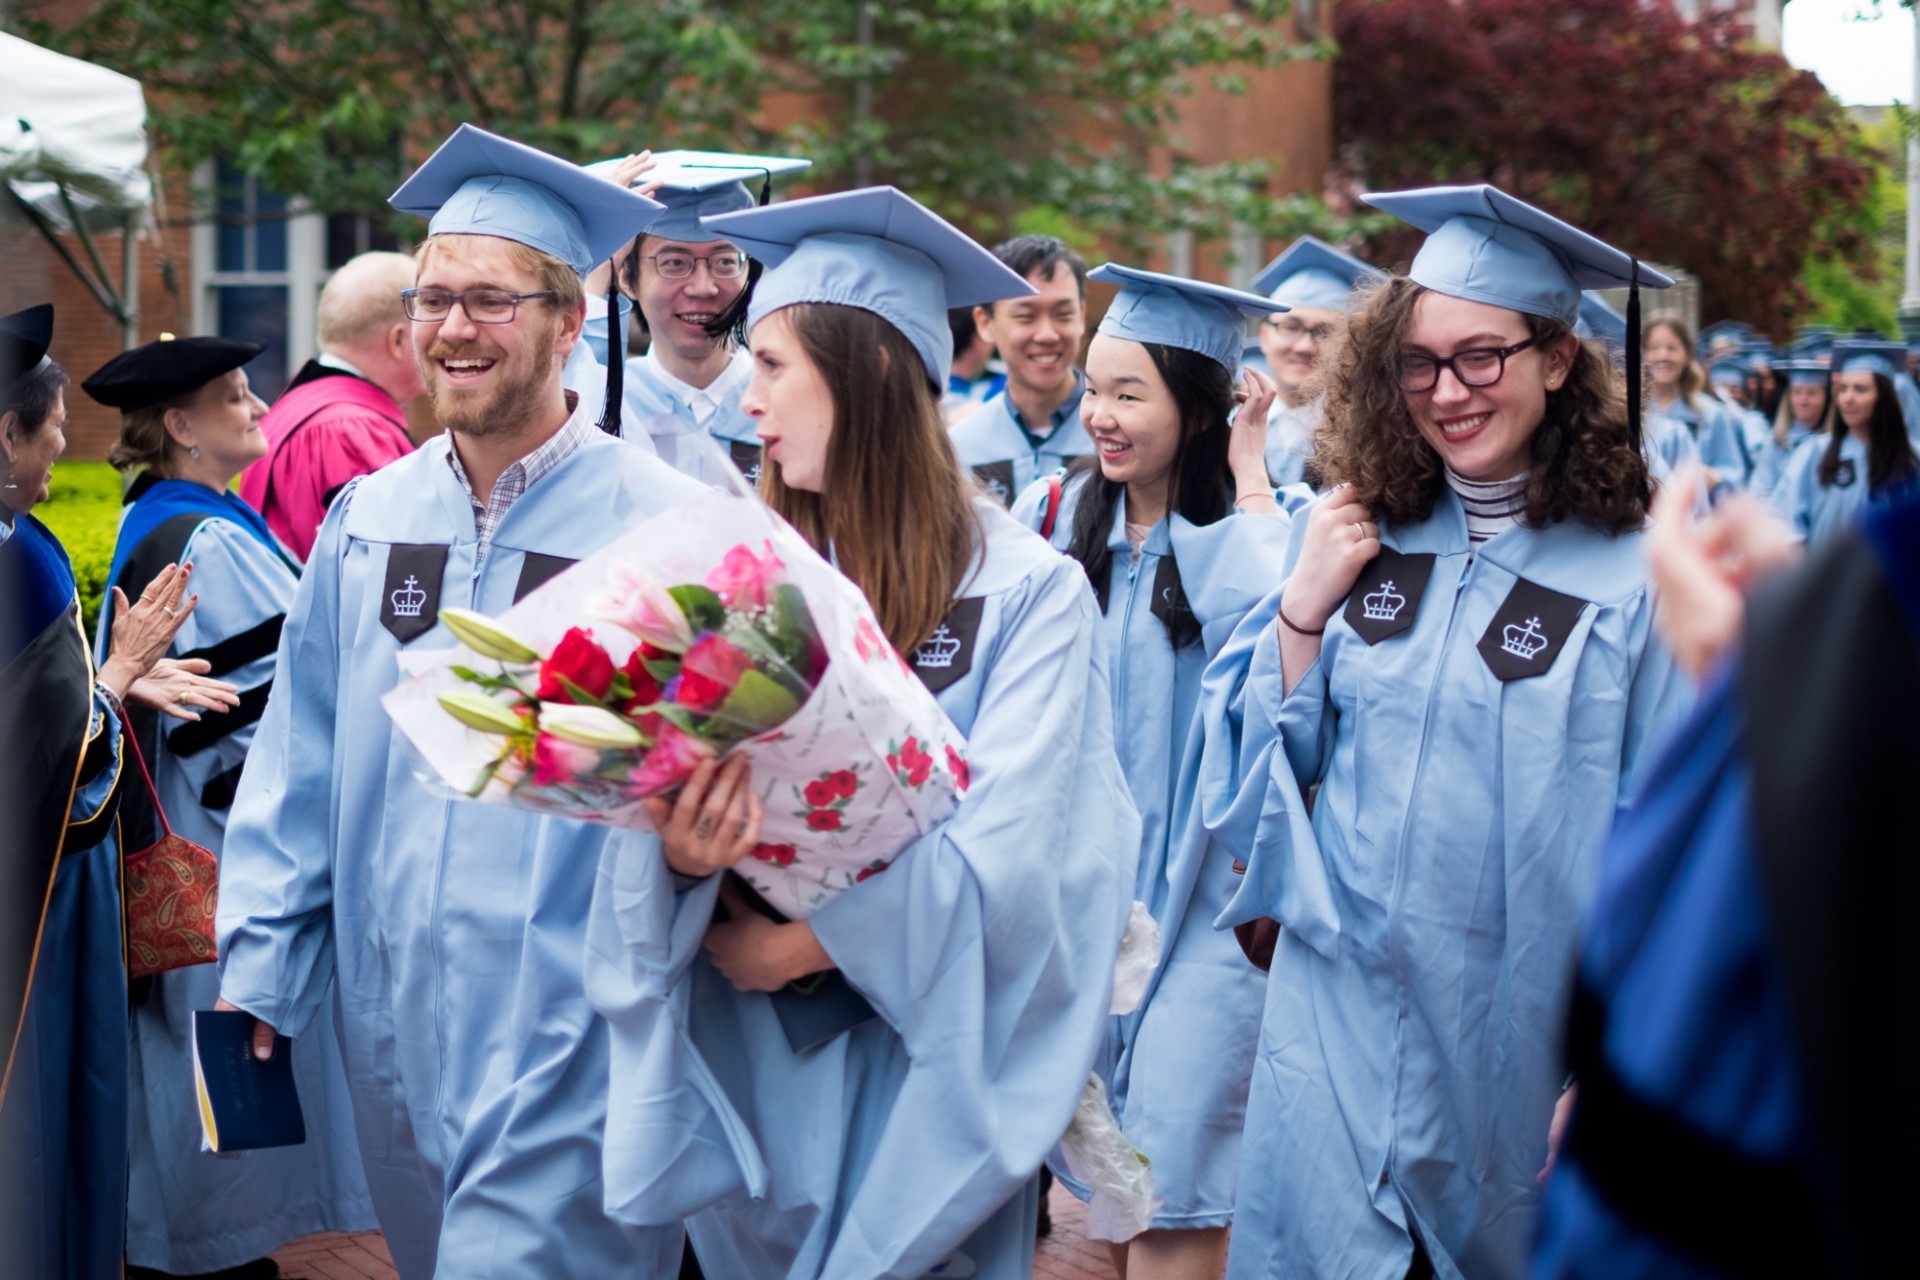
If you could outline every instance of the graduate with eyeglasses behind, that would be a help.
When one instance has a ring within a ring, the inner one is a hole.
[[[1247,870],[1221,925],[1278,920],[1247,1114],[1227,1275],[1235,1280],[1330,1276],[1514,1278],[1524,1274],[1550,1132],[1567,1078],[1558,1040],[1566,983],[1602,840],[1690,693],[1652,627],[1654,606],[1641,544],[1652,486],[1619,374],[1602,344],[1574,335],[1582,288],[1670,282],[1621,251],[1489,186],[1372,194],[1367,202],[1430,233],[1408,271],[1364,295],[1336,358],[1315,460],[1332,486],[1294,525],[1284,582],[1246,620],[1206,673],[1209,722],[1200,785],[1207,825]]]
[[[760,478],[760,445],[752,419],[741,410],[741,399],[752,368],[743,340],[743,296],[757,269],[741,247],[702,228],[701,217],[753,208],[768,194],[773,178],[808,168],[808,160],[701,151],[668,151],[650,155],[650,163],[600,162],[587,168],[623,185],[632,184],[665,206],[663,211],[614,256],[614,273],[621,297],[638,310],[650,340],[646,354],[627,358],[624,341],[613,344],[622,363],[619,435],[645,441],[675,469],[713,485],[729,480],[720,470],[728,464],[752,484]],[[601,312],[596,300],[589,314]]]
[[[1266,456],[1271,481],[1277,488],[1305,482],[1324,402],[1324,391],[1315,380],[1341,320],[1352,307],[1356,286],[1382,277],[1375,268],[1313,236],[1304,234],[1254,278],[1249,288],[1289,308],[1260,319],[1257,339],[1279,393],[1271,411]]]

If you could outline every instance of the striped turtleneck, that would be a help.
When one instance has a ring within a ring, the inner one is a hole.
[[[1459,497],[1465,512],[1470,545],[1473,550],[1518,522],[1525,509],[1526,472],[1507,480],[1484,482],[1467,479],[1447,468],[1446,481]]]

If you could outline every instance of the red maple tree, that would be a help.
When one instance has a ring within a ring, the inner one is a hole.
[[[1809,260],[1855,261],[1863,277],[1875,275],[1869,195],[1877,152],[1819,80],[1751,42],[1738,18],[1723,12],[1692,21],[1661,5],[1615,0],[1347,0],[1335,9],[1341,53],[1335,69],[1335,131],[1342,170],[1361,190],[1490,181],[1656,263],[1682,267],[1701,280],[1703,317],[1734,316],[1781,334],[1812,305],[1800,281]],[[1397,227],[1367,246],[1376,262],[1405,263],[1419,235]]]

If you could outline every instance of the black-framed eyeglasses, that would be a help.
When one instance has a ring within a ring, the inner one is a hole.
[[[1326,342],[1334,333],[1334,324],[1325,322],[1309,325],[1297,318],[1278,314],[1263,321],[1263,326],[1273,331],[1288,341],[1297,341],[1303,336],[1309,337],[1316,342]]]
[[[1534,345],[1536,340],[1532,337],[1504,348],[1469,348],[1446,358],[1419,354],[1402,355],[1397,362],[1398,381],[1403,391],[1417,393],[1430,391],[1436,387],[1442,369],[1450,370],[1463,386],[1477,388],[1492,386],[1500,381],[1508,358]]]
[[[676,250],[664,250],[655,254],[645,255],[663,279],[679,280],[691,277],[700,263],[706,263],[713,278],[717,280],[729,280],[741,278],[747,272],[747,256],[738,251],[699,255],[695,255]]]
[[[401,296],[404,312],[410,320],[432,322],[446,319],[457,302],[470,320],[478,324],[504,324],[515,320],[519,303],[529,299],[555,297],[553,290],[519,293],[488,287],[472,288],[460,293],[432,287],[403,289]]]

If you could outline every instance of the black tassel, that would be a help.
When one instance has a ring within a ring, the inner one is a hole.
[[[620,435],[624,374],[624,361],[627,343],[619,307],[618,264],[616,260],[607,290],[608,329],[607,372],[603,412],[599,421],[599,429],[616,438]]]
[[[764,207],[770,203],[771,191],[771,171],[763,171],[763,180],[758,199],[758,205]]]
[[[1639,264],[1636,258],[1631,263],[1630,290],[1626,316],[1626,326],[1629,349],[1627,367],[1628,424],[1631,445],[1636,452],[1643,452],[1641,387],[1642,334],[1641,329],[1641,306],[1638,282]]]

